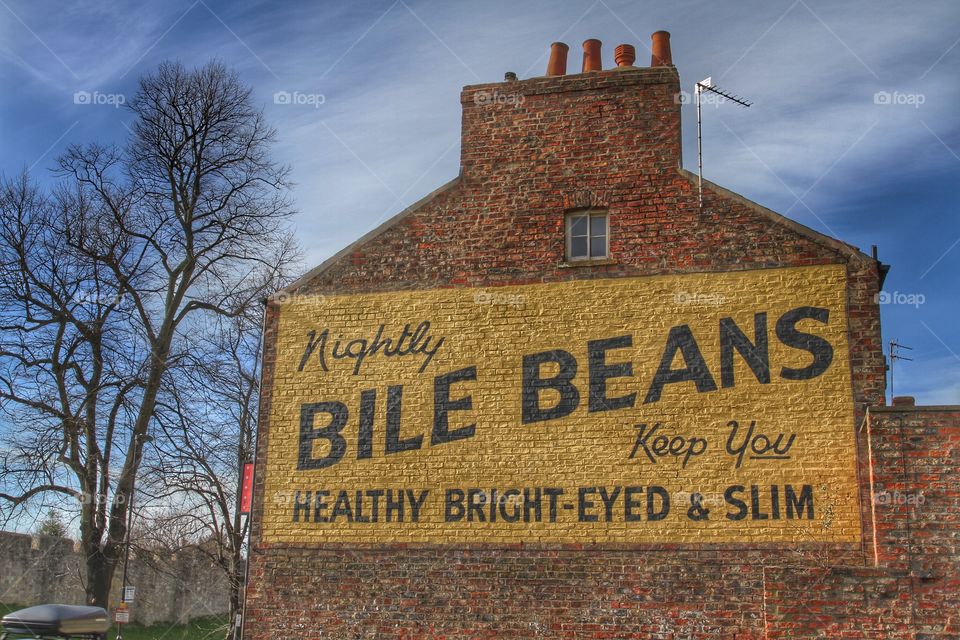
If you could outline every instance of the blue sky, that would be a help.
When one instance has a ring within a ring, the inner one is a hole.
[[[193,66],[216,56],[241,73],[278,132],[277,157],[292,166],[298,215],[296,223],[311,266],[458,174],[461,86],[501,80],[508,69],[525,78],[544,73],[549,43],[559,39],[571,45],[571,66],[577,66],[580,42],[593,36],[604,41],[604,66],[613,66],[613,47],[622,42],[637,45],[639,64],[647,64],[650,33],[661,28],[672,32],[673,55],[685,90],[704,77],[755,102],[751,109],[709,104],[704,111],[704,176],[813,228],[870,251],[874,243],[892,268],[885,287],[890,302],[883,305],[884,338],[911,346],[913,362],[897,363],[896,394],[914,394],[922,404],[960,403],[960,335],[957,331],[960,230],[956,189],[960,173],[960,83],[960,6],[953,0],[921,2],[795,0],[738,2],[536,1],[445,2],[438,0],[391,0],[352,3],[173,0],[165,2],[52,2],[44,0],[0,0],[0,171],[9,176],[26,168],[43,181],[57,154],[70,142],[124,141],[131,115],[115,105],[134,92],[137,77],[167,58]],[[684,107],[684,166],[696,171],[695,113],[690,105]],[[291,94],[289,104],[274,101],[278,92]]]

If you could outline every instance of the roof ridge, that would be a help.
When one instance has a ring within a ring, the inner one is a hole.
[[[458,185],[461,181],[463,175],[459,175],[454,178],[391,217],[302,275],[293,282],[274,293],[274,295],[294,292],[308,282],[323,273],[343,258],[361,246],[381,235],[436,198]]]
[[[820,232],[768,208],[736,192],[704,179],[703,184],[723,196],[736,201],[768,218],[773,222],[781,225],[819,244],[856,258],[873,260],[873,258],[862,251],[854,245]],[[677,167],[679,174],[695,185],[699,179],[698,175],[682,167]]]

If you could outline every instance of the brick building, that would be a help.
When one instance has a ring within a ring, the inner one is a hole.
[[[884,406],[885,372],[877,298],[886,268],[875,258],[706,181],[700,202],[696,175],[681,168],[680,85],[665,32],[655,33],[651,67],[635,67],[632,46],[617,46],[615,69],[601,70],[599,41],[584,42],[583,73],[566,73],[566,46],[554,44],[547,76],[464,87],[460,175],[314,269],[268,303],[245,638],[384,637],[635,637],[639,638],[958,637],[957,476],[960,408]]]

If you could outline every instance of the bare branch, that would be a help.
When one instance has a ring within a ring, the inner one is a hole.
[[[288,170],[269,157],[274,134],[252,102],[250,88],[218,62],[192,70],[167,62],[141,80],[138,93],[128,105],[135,119],[127,146],[71,145],[58,160],[59,185],[43,192],[25,176],[0,182],[0,413],[16,428],[0,433],[0,514],[23,508],[50,492],[78,499],[81,545],[87,558],[87,592],[90,602],[106,605],[112,577],[126,542],[130,505],[138,483],[158,502],[188,495],[199,509],[193,514],[217,540],[230,539],[229,546],[215,552],[232,572],[240,562],[241,530],[235,504],[238,468],[250,451],[259,362],[256,300],[283,283],[298,255],[289,230]]]

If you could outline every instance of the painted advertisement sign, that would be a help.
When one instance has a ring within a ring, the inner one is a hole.
[[[297,296],[281,305],[267,444],[262,538],[267,542],[446,543],[718,542],[857,541],[860,535],[853,411],[847,338],[845,269],[842,264],[729,273],[590,280],[481,289],[445,289],[336,296]]]

